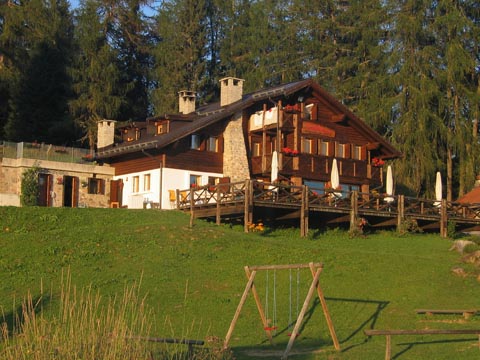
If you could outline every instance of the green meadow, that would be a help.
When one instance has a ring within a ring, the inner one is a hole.
[[[197,220],[190,229],[188,215],[174,211],[111,209],[27,208],[0,208],[0,308],[4,330],[3,351],[15,342],[17,328],[29,318],[22,315],[22,303],[30,298],[35,315],[46,319],[55,318],[66,292],[78,295],[90,291],[96,305],[94,312],[101,312],[102,305],[138,307],[148,323],[135,328],[138,336],[170,337],[205,340],[207,349],[221,347],[247,282],[244,266],[320,262],[324,264],[320,282],[341,348],[335,351],[318,297],[309,303],[304,321],[289,358],[294,359],[384,359],[385,337],[367,338],[364,329],[480,329],[480,315],[466,319],[459,315],[417,315],[414,309],[463,309],[480,308],[480,286],[474,266],[461,261],[462,255],[450,250],[452,240],[440,238],[437,234],[410,234],[401,236],[393,232],[376,232],[360,237],[350,237],[347,231],[333,229],[323,232],[311,231],[308,237],[301,239],[298,229],[270,228],[246,234],[240,224],[216,224]],[[268,342],[252,294],[247,299],[233,333],[228,354],[212,351],[209,358],[279,359],[287,345],[291,322],[295,320],[312,280],[309,270],[258,271],[255,284],[271,323],[275,322],[274,346]],[[392,338],[392,359],[471,359],[480,357],[478,337],[474,335],[397,336]],[[70,335],[80,342],[87,334],[73,325]],[[454,275],[453,268],[464,268],[464,276]],[[136,296],[123,296],[132,289]],[[69,299],[71,305],[82,303]]]

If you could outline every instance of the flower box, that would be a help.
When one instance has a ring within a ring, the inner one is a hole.
[[[299,155],[299,151],[297,150],[291,149],[287,147],[286,147],[282,149],[282,153],[287,156],[297,156]]]

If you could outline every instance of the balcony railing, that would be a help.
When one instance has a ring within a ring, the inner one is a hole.
[[[292,175],[306,177],[314,179],[324,179],[329,178],[332,166],[333,157],[309,154],[300,154],[296,156],[288,156],[284,154],[280,154],[279,159],[279,163],[280,172],[285,175]],[[352,179],[369,179],[376,183],[381,184],[383,178],[382,171],[383,167],[376,167],[369,164],[365,161],[352,159],[337,158],[337,162],[340,176]],[[264,157],[260,156],[252,157],[252,170],[253,174],[262,174],[271,172],[271,153]]]
[[[59,162],[75,163],[92,164],[93,154],[89,149],[58,146],[49,144],[39,143],[30,143],[22,142],[18,143],[10,142],[0,142],[0,156],[3,158],[19,159],[24,158],[38,160],[56,161]]]

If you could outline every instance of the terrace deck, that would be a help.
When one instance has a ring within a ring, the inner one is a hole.
[[[308,217],[312,213],[328,214],[328,223],[350,223],[351,230],[357,227],[363,217],[372,227],[399,227],[404,221],[415,221],[422,230],[434,230],[439,229],[441,235],[445,237],[447,229],[447,221],[455,222],[457,230],[469,231],[480,230],[480,204],[472,204],[407,197],[403,195],[387,196],[386,194],[353,192],[345,193],[327,190],[321,193],[313,191],[306,186],[295,186],[280,184],[272,184],[250,180],[243,182],[200,187],[184,190],[177,190],[177,209],[185,211],[189,211],[192,219],[215,217],[218,224],[223,216],[243,216],[246,232],[253,219],[253,212],[261,208],[274,209],[282,209],[282,219],[299,218],[302,237],[308,233]]]

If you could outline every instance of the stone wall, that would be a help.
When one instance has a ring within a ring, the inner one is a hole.
[[[245,145],[242,123],[242,113],[240,112],[232,116],[231,120],[228,124],[224,132],[224,150],[223,171],[224,177],[230,177],[231,182],[243,181],[250,178],[249,166],[248,164],[247,151]]]
[[[57,207],[63,206],[64,187],[63,180],[64,176],[69,176],[78,178],[79,182],[78,197],[79,206],[90,207],[109,207],[110,193],[110,181],[113,177],[114,173],[114,168],[109,166],[105,166],[58,162],[27,159],[23,158],[19,159],[3,158],[0,164],[0,205],[8,205],[17,206],[20,204],[19,199],[21,192],[21,181],[22,175],[25,170],[34,166],[40,166],[42,173],[53,175],[53,180],[52,189],[53,193],[52,206]],[[88,183],[88,179],[94,176],[99,179],[105,180],[105,194],[88,194],[88,187],[80,185]]]

